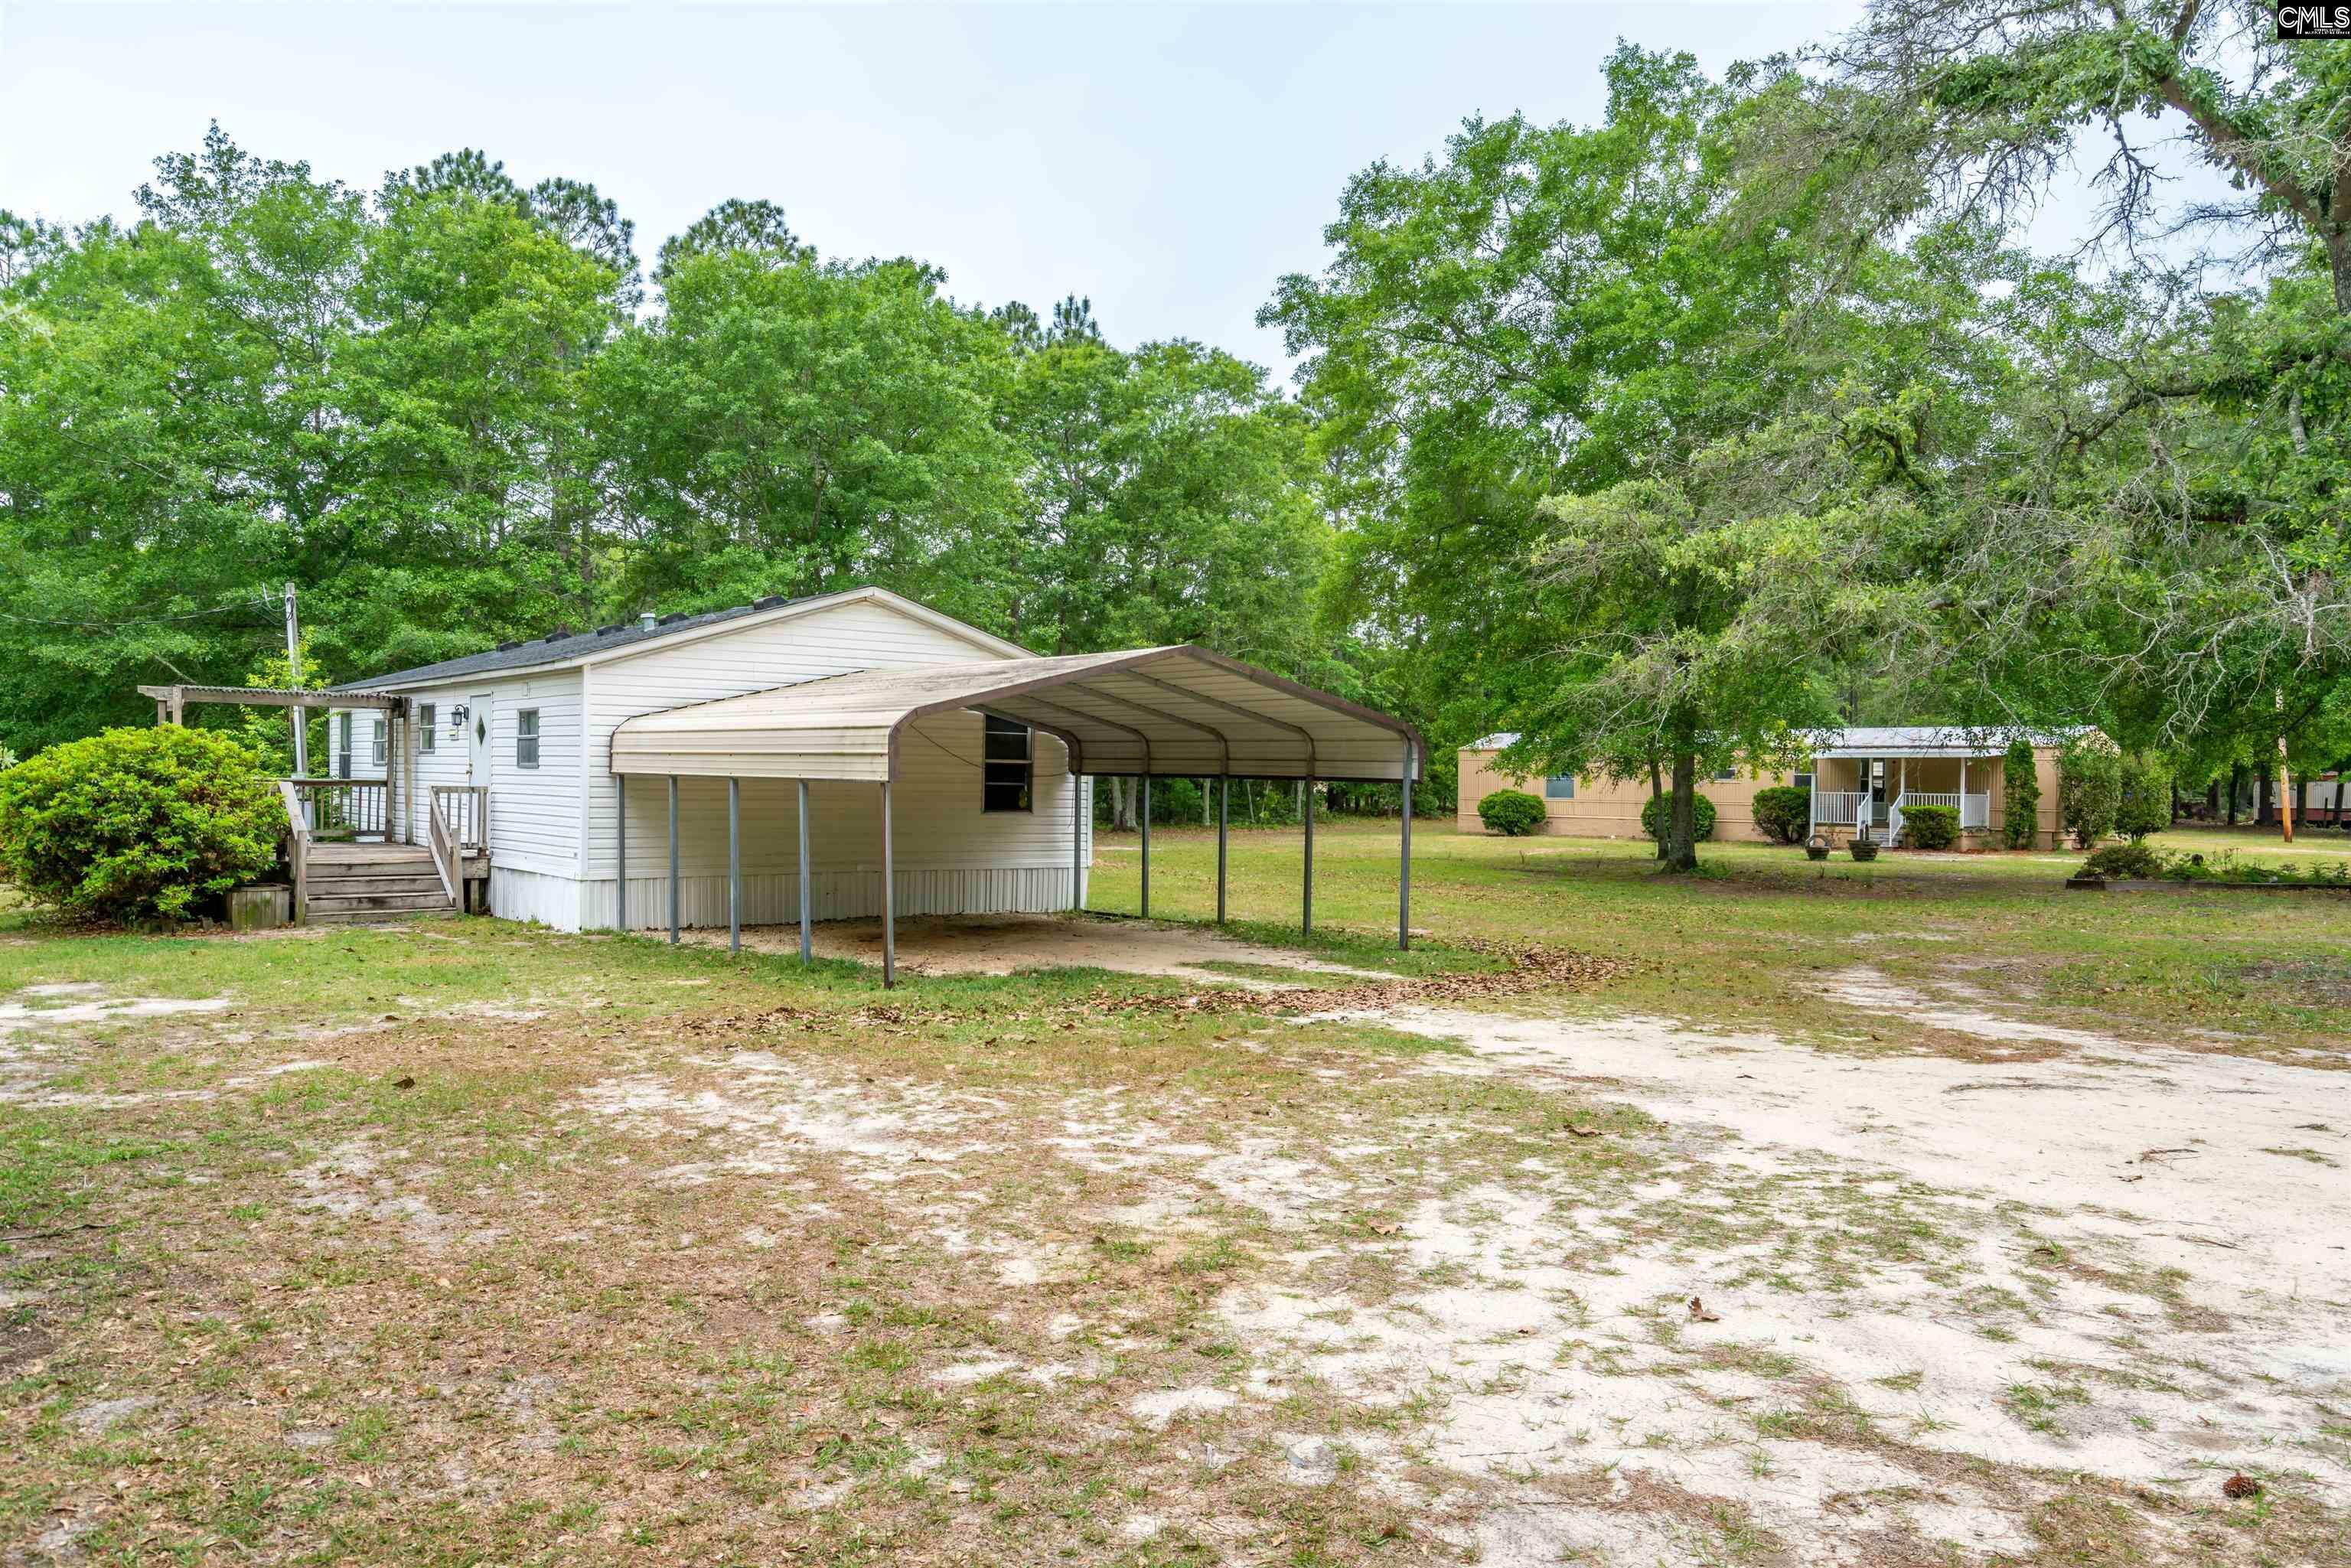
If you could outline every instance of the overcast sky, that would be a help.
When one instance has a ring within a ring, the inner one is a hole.
[[[1348,174],[1382,157],[1417,162],[1471,114],[1592,121],[1604,107],[1599,67],[1618,38],[1691,50],[1710,68],[1813,41],[1858,6],[1834,3],[1364,6],[722,5],[57,5],[0,0],[0,206],[66,223],[132,211],[131,193],[159,152],[193,148],[214,117],[240,145],[362,186],[454,147],[481,147],[525,183],[559,172],[594,183],[636,222],[641,255],[726,197],[768,197],[828,256],[914,255],[945,267],[957,298],[991,304],[1086,294],[1115,341],[1189,335],[1274,366],[1287,362],[1277,336],[1252,320],[1280,274],[1320,266],[1321,235]]]

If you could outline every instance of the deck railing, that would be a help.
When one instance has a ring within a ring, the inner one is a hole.
[[[386,840],[390,836],[388,782],[381,779],[294,779],[281,781],[299,810],[300,819],[313,840]]]
[[[487,843],[488,790],[486,786],[434,786],[431,789],[434,813],[446,827],[450,839],[458,850],[468,854],[485,852]]]

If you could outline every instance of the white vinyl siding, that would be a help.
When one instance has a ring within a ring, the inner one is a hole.
[[[588,758],[585,876],[610,880],[613,873],[613,781],[608,769],[611,730],[628,716],[855,671],[986,659],[995,651],[879,602],[854,602],[670,648],[657,647],[601,662],[590,670],[591,756]],[[665,827],[659,840],[640,840],[640,795],[662,793],[661,781],[638,779],[630,783],[632,878],[653,870],[646,853],[656,848],[665,856]],[[971,761],[965,795],[970,817],[978,817],[978,721],[976,716],[956,716],[970,733],[959,748]],[[705,780],[701,788],[717,791],[718,873],[724,873],[724,781]],[[916,753],[933,748],[910,734],[901,749],[902,768],[918,767]],[[912,865],[904,838],[894,846],[901,866]],[[1062,766],[1060,747],[1053,746],[1051,767]],[[898,821],[908,822],[913,808],[902,805]],[[747,783],[746,841],[751,836]],[[697,786],[686,781],[681,787],[691,799]],[[912,795],[902,779],[901,797]]]
[[[420,841],[432,786],[469,783],[469,745],[453,710],[487,692],[492,911],[566,928],[609,926],[614,918],[614,782],[608,771],[611,728],[628,716],[852,671],[1005,657],[1002,649],[875,601],[857,601],[530,677],[472,676],[408,691],[419,712],[429,702],[440,731],[434,749],[415,748],[413,819]],[[959,712],[925,719],[904,737],[893,813],[901,914],[1058,911],[1070,904],[1071,786],[1062,745],[1044,735],[1033,737],[1033,809],[1028,813],[983,813],[981,717]],[[880,913],[879,785],[820,783],[812,786],[813,904],[818,919]],[[786,779],[742,782],[743,920],[758,925],[797,920],[797,785]],[[681,915],[686,925],[724,925],[726,918],[726,781],[681,779]],[[648,929],[667,924],[667,821],[665,780],[642,777],[629,780],[631,925]],[[539,767],[517,767],[520,715],[538,713]],[[1079,830],[1090,851],[1090,821]]]

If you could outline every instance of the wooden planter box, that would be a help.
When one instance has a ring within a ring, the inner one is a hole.
[[[249,931],[279,928],[291,924],[291,887],[281,884],[256,884],[232,889],[226,896],[227,923],[234,931]]]

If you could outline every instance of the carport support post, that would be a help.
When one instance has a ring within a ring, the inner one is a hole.
[[[1409,951],[1410,919],[1413,769],[1416,759],[1415,748],[1408,743],[1405,748],[1400,786],[1402,814],[1400,836],[1398,944],[1399,951]]]
[[[1217,923],[1221,925],[1227,921],[1228,854],[1228,831],[1230,778],[1228,774],[1218,780],[1217,825]]]
[[[891,785],[886,778],[881,784],[884,973],[885,989],[894,986],[894,869],[892,831]]]
[[[627,894],[625,775],[616,775],[616,914],[615,929],[626,933]]]
[[[729,877],[728,899],[729,908],[729,953],[739,955],[741,876],[739,852],[739,779],[730,777],[728,780]]]
[[[1304,838],[1302,862],[1302,934],[1311,935],[1312,928],[1314,816],[1314,779],[1311,776],[1301,780],[1301,792]]]
[[[1081,913],[1083,904],[1084,844],[1083,808],[1085,797],[1084,779],[1073,770],[1070,773],[1071,798],[1072,859],[1071,863],[1072,880],[1071,910],[1074,913]]]
[[[799,946],[800,957],[805,964],[812,958],[812,938],[810,900],[811,876],[810,859],[810,789],[808,781],[804,779],[798,781],[798,863]]]
[[[1140,799],[1139,814],[1141,883],[1141,916],[1148,919],[1150,911],[1150,789],[1151,775],[1146,773],[1138,776]]]
[[[669,873],[668,891],[669,940],[674,946],[679,942],[680,925],[679,788],[677,776],[667,777]]]

